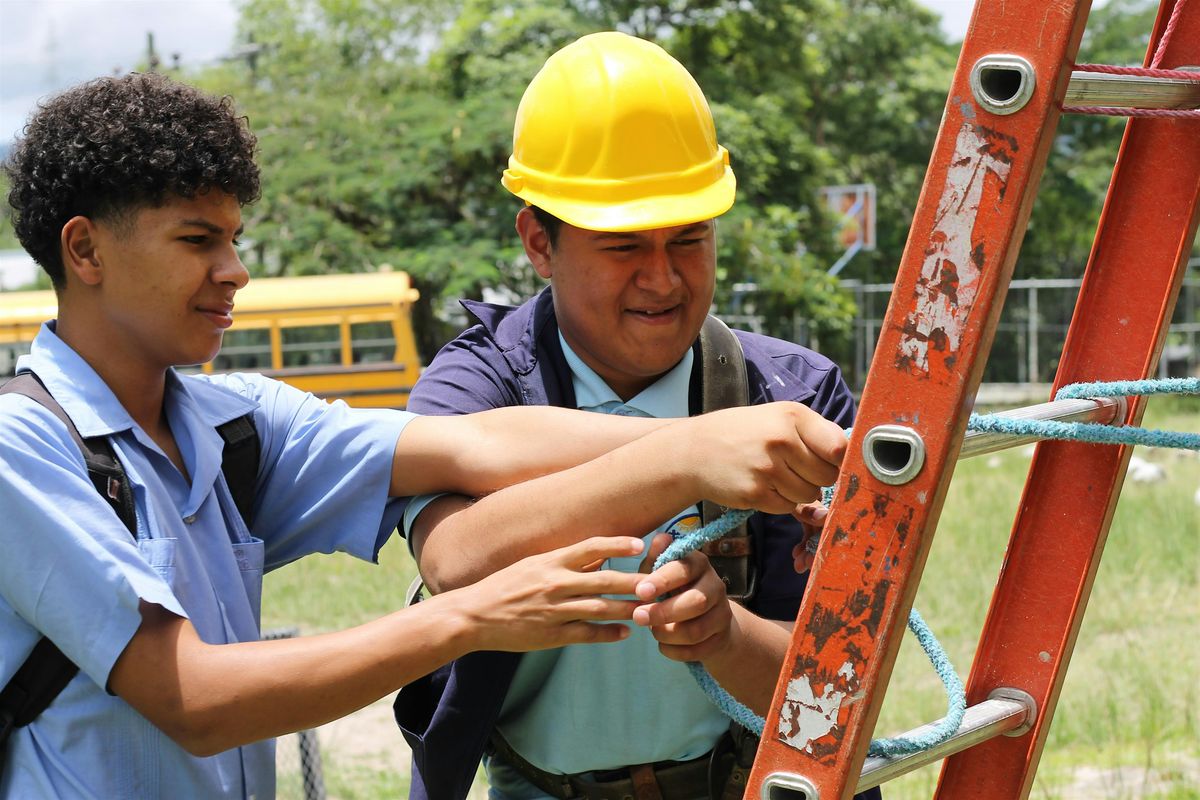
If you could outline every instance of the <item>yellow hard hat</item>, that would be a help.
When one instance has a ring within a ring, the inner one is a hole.
[[[586,35],[552,55],[526,89],[517,111],[512,155],[501,182],[510,192],[572,225],[591,230],[618,232],[682,225],[716,217],[728,210],[734,202],[735,182],[727,151],[717,143],[711,112],[699,85],[681,64],[656,44],[617,32]]]

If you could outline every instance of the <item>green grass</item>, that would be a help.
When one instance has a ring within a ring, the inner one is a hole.
[[[1193,453],[1138,448],[1135,455],[1164,465],[1169,478],[1161,484],[1125,483],[1031,796],[1040,800],[1133,800],[1197,800],[1200,796],[1200,619],[1200,514],[1192,499],[1200,484],[1200,457]],[[1018,449],[959,463],[915,603],[941,640],[961,675],[966,677],[1003,556],[1030,459]],[[343,556],[307,558],[266,577],[264,627],[298,626],[307,634],[361,623],[400,607],[415,569],[403,541],[395,539],[384,548],[378,568]],[[946,702],[940,682],[911,636],[905,637],[876,733],[888,736],[943,716]],[[331,798],[403,797],[407,777],[327,760],[324,771]],[[1157,398],[1150,402],[1143,426],[1200,432],[1200,398]],[[939,769],[936,764],[885,785],[887,800],[917,800],[931,797]],[[1095,770],[1099,788],[1080,794],[1080,768]],[[1139,789],[1146,777],[1154,778],[1151,789]]]
[[[1165,466],[1169,479],[1159,484],[1125,483],[1048,738],[1032,797],[1072,799],[1077,767],[1092,767],[1108,776],[1102,798],[1196,798],[1200,753],[1200,514],[1192,499],[1200,484],[1200,460],[1195,453],[1138,448],[1134,454]],[[962,677],[966,677],[1002,560],[1029,461],[1021,448],[959,463],[915,603],[939,637]],[[912,637],[905,637],[876,732],[890,735],[944,715],[946,702],[939,682]],[[1142,426],[1200,432],[1200,398],[1153,399]],[[939,767],[934,765],[887,784],[888,800],[931,797]],[[1157,777],[1161,792],[1134,794],[1132,786],[1143,775]]]

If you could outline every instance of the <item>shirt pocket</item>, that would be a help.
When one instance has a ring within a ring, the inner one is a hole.
[[[234,556],[256,624],[260,624],[261,616],[261,605],[265,552],[264,540],[251,536],[250,541],[233,543],[232,547]]]
[[[178,540],[174,538],[153,538],[151,539],[139,539],[137,543],[138,548],[145,562],[174,590],[177,565],[177,558]]]

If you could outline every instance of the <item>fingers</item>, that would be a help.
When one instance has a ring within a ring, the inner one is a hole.
[[[620,621],[631,620],[634,611],[641,605],[635,600],[620,600],[597,597],[590,597],[558,603],[552,613],[555,618],[564,623],[579,621]]]
[[[755,505],[756,510],[777,514],[793,513],[798,505],[805,504],[820,496],[820,487],[802,478],[789,464],[780,469],[773,484],[765,494],[763,500]]]
[[[797,520],[803,524],[816,528],[821,528],[828,515],[828,509],[820,502],[810,502],[800,506],[794,510],[793,515]]]
[[[661,602],[639,607],[633,611],[633,622],[647,627],[659,644],[661,653],[669,658],[682,661],[701,660],[725,647],[729,640],[733,617],[723,584],[710,568],[694,585]]]
[[[802,404],[795,404],[796,430],[810,454],[814,457],[813,467],[818,468],[823,464],[833,469],[815,477],[823,485],[830,485],[836,480],[837,470],[844,458],[847,448],[847,441],[845,432],[841,427]]]
[[[687,622],[702,617],[718,607],[728,614],[728,603],[724,585],[704,556],[694,553],[683,560],[666,565],[637,587],[637,594],[641,598],[645,584],[679,586],[681,590],[666,599],[638,607],[633,612],[633,621],[639,625],[656,627]]]
[[[707,559],[702,553],[692,552],[680,559],[667,564],[643,578],[635,587],[634,594],[643,601],[649,601],[655,598],[675,591],[693,582],[706,570],[711,569]],[[667,535],[667,544],[670,545],[671,537]],[[655,536],[655,545],[659,537]]]
[[[582,622],[574,622],[563,625],[559,630],[557,639],[548,647],[560,647],[575,644],[595,644],[616,642],[629,637],[631,631],[626,625],[613,623],[605,624]]]
[[[551,561],[572,570],[595,570],[607,559],[635,556],[641,553],[644,548],[643,542],[638,538],[623,536],[597,536],[586,539],[581,542],[553,551],[549,555]]]
[[[802,574],[810,570],[815,560],[815,553],[810,552],[807,548],[805,543],[802,542],[794,547],[792,553],[796,573]]]

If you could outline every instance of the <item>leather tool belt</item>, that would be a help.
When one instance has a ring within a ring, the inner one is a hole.
[[[525,760],[495,731],[490,743],[493,756],[508,764],[537,788],[560,800],[741,800],[757,746],[757,738],[735,724],[718,742],[712,751],[698,758],[686,761],[665,761],[573,775],[546,772]]]

